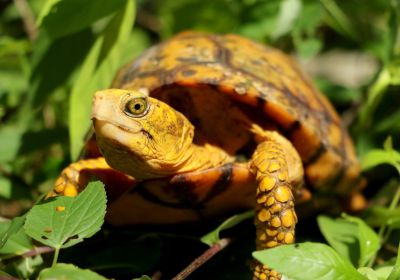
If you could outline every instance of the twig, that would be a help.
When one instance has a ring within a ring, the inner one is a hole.
[[[172,279],[173,280],[183,280],[193,272],[200,267],[205,263],[212,257],[223,249],[229,244],[231,240],[227,238],[223,238],[217,243],[208,249],[191,263],[183,270]]]
[[[41,247],[35,247],[34,249],[27,252],[23,254],[22,253],[22,257],[28,258],[26,257],[31,257],[39,255],[46,253],[49,253],[54,251],[54,248],[47,246],[43,246]]]
[[[34,41],[37,36],[37,29],[35,23],[35,19],[31,9],[29,5],[26,0],[14,0],[14,3],[17,9],[21,16],[24,25],[25,31],[31,41]]]

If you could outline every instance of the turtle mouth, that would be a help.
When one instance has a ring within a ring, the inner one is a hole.
[[[92,116],[92,121],[96,131],[97,131],[96,127],[102,127],[106,126],[107,128],[110,126],[112,126],[121,130],[128,133],[137,133],[143,130],[137,127],[133,128],[111,120],[107,120],[100,117],[94,116],[93,118]]]

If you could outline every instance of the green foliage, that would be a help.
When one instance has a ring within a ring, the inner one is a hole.
[[[107,279],[92,271],[88,270],[84,270],[70,264],[58,264],[50,268],[42,270],[38,278],[39,280],[54,279],[60,279],[79,280],[83,279],[92,280],[103,280]]]
[[[293,279],[322,279],[327,274],[345,279],[400,279],[400,254],[395,252],[399,245],[400,223],[400,156],[399,152],[400,118],[400,0],[372,0],[362,4],[357,0],[340,1],[336,0],[270,0],[266,1],[248,0],[112,0],[23,0],[0,3],[0,201],[0,274],[21,278],[60,278],[67,274],[86,279],[103,277],[71,265],[57,264],[50,269],[48,259],[40,256],[54,250],[46,245],[56,247],[54,264],[60,249],[66,247],[59,257],[84,268],[89,268],[109,278],[147,279],[158,269],[169,279],[199,255],[205,247],[219,242],[221,231],[236,240],[194,276],[200,279],[213,278],[218,272],[218,279],[249,278],[249,255],[253,250],[254,228],[248,220],[250,213],[236,215],[220,224],[200,229],[191,225],[188,229],[142,228],[125,239],[114,238],[115,228],[107,228],[85,242],[79,242],[98,231],[103,221],[105,206],[104,189],[92,185],[75,198],[56,198],[39,203],[31,209],[33,202],[49,191],[62,168],[79,156],[90,121],[90,102],[94,91],[109,88],[118,69],[152,44],[168,38],[180,31],[192,29],[220,33],[236,33],[279,48],[301,60],[321,90],[333,103],[349,127],[368,183],[366,190],[369,206],[358,218],[345,215],[340,218],[321,216],[317,219],[322,236],[312,223],[310,233],[297,236],[297,240],[321,241],[323,236],[331,247],[316,243],[300,243],[253,254]],[[179,251],[179,261],[170,262],[183,243],[186,251]],[[26,8],[17,7],[16,2],[26,2]],[[114,237],[106,246],[103,241],[110,236]],[[57,206],[67,207],[62,211],[55,211]],[[95,257],[83,255],[94,251]],[[366,63],[361,63],[361,57],[366,57]],[[301,219],[299,228],[305,227]],[[75,250],[79,252],[69,259]]]
[[[284,245],[268,250],[254,252],[253,256],[258,260],[277,270],[292,279],[304,280],[309,279],[333,280],[336,279],[352,279],[363,280],[367,279],[357,272],[355,268],[345,259],[340,256],[331,248],[324,244],[307,242],[290,245]]]
[[[76,197],[68,197],[62,196],[49,199],[34,206],[28,213],[24,227],[26,233],[34,239],[42,243],[55,248],[66,248],[74,245],[95,234],[100,228],[104,221],[106,206],[106,195],[104,187],[100,182],[89,183],[89,185]]]
[[[214,230],[210,232],[203,236],[200,240],[204,243],[210,246],[214,245],[220,241],[220,232],[224,230],[233,227],[241,222],[254,216],[254,215],[253,211],[249,211],[244,213],[232,216],[226,220],[221,224]]]

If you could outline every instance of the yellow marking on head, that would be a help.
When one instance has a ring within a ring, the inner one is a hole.
[[[287,210],[283,212],[281,216],[282,224],[286,227],[290,227],[294,225],[295,223],[295,219],[293,215],[293,211],[291,210]]]
[[[281,226],[281,219],[280,221],[279,217],[274,217],[270,222],[272,226],[277,228]]]
[[[291,232],[287,232],[289,233],[286,233],[284,240],[284,241],[286,244],[290,244],[294,242],[294,236]]]
[[[274,162],[271,162],[268,168],[268,171],[271,172],[271,173],[276,171],[280,169],[281,167],[281,166],[278,162],[272,161]]]
[[[277,188],[274,193],[275,199],[279,201],[280,202],[286,202],[291,199],[291,191],[289,187],[285,186],[281,186]]]
[[[69,197],[73,197],[77,196],[78,192],[75,186],[71,184],[67,184],[69,185],[66,185],[64,191],[64,195]]]
[[[276,247],[278,244],[277,242],[272,240],[272,241],[267,242],[266,245],[268,248]]]
[[[278,231],[277,230],[273,230],[267,229],[266,232],[268,236],[273,237],[277,235],[278,233]]]
[[[258,214],[257,216],[259,221],[264,222],[268,221],[271,217],[271,215],[269,211],[265,209],[261,209]]]
[[[264,233],[260,235],[259,238],[260,241],[265,241],[267,237],[265,233]]]
[[[264,192],[271,190],[275,185],[276,182],[274,178],[270,177],[267,176],[262,179],[259,185],[259,189]]]

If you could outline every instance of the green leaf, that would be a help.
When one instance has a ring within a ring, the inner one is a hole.
[[[42,243],[55,248],[66,248],[80,242],[96,233],[100,228],[103,223],[106,209],[106,195],[104,185],[100,182],[92,182],[76,197],[57,197],[47,200],[42,203],[35,205],[29,212],[24,227],[27,234],[36,240]]]
[[[135,278],[132,280],[150,280],[152,279],[148,276],[144,275],[139,278]]]
[[[23,217],[18,217],[14,218],[11,222],[4,222],[0,223],[0,234],[1,238],[0,249],[0,254],[22,255],[24,253],[32,249],[33,247],[32,243],[29,237],[25,233],[22,228],[25,220],[25,216],[21,216]]]
[[[393,270],[394,266],[384,266],[382,267],[376,268],[375,271],[378,277],[381,279],[387,280],[390,274]]]
[[[340,255],[353,263],[353,265],[357,265],[359,260],[360,254],[360,249],[358,239],[358,232],[357,225],[351,222],[341,219],[336,220],[326,216],[318,216],[317,220],[320,229],[323,235],[327,241]]]
[[[297,280],[307,280],[311,279],[328,280],[346,279],[359,280],[366,280],[367,278],[357,272],[355,268],[345,259],[341,257],[330,247],[324,244],[307,242],[303,243],[278,246],[278,247],[266,250],[253,252],[253,256],[262,263],[278,271],[284,275]]]
[[[0,198],[10,199],[12,196],[12,184],[10,179],[0,176]],[[1,248],[1,244],[0,246]]]
[[[125,47],[125,43],[129,38],[135,13],[135,5],[133,0],[128,0],[125,7],[118,12],[113,18],[102,34],[98,37],[82,65],[78,78],[73,87],[70,99],[70,109],[69,116],[70,132],[71,154],[72,159],[76,159],[80,152],[84,139],[86,133],[90,125],[91,100],[95,91],[106,88],[109,86],[114,76],[121,65],[121,55],[122,51]]]
[[[210,246],[214,245],[220,241],[220,233],[221,231],[232,227],[236,225],[244,220],[248,219],[254,216],[254,212],[252,211],[248,211],[246,212],[241,214],[235,215],[231,217],[226,220],[214,230],[208,233],[201,238],[201,242],[202,242]]]
[[[316,55],[322,48],[322,42],[318,39],[312,38],[307,39],[295,40],[296,49],[300,56],[304,58],[308,58]]]
[[[347,36],[353,40],[357,42],[361,40],[360,39],[358,35],[358,33],[349,17],[343,11],[339,5],[333,0],[321,0],[320,2],[329,16],[332,21],[331,22],[332,27],[338,31],[338,32],[343,34]]]
[[[41,27],[45,29],[50,37],[54,39],[74,33],[88,27],[96,21],[104,17],[112,14],[122,7],[123,7],[126,1],[124,0],[115,0],[111,1],[107,0],[88,0],[84,1],[78,0],[70,0],[66,1],[55,1],[51,7],[46,6],[40,21]],[[43,15],[47,12],[47,15]]]
[[[376,271],[369,267],[361,267],[357,269],[358,272],[365,276],[370,280],[384,280],[385,278],[379,276],[379,275]]]
[[[62,280],[66,279],[71,280],[105,280],[108,279],[90,270],[86,269],[81,269],[71,264],[64,264],[60,263],[53,267],[42,270],[39,275],[38,279],[41,280]]]
[[[276,26],[271,36],[272,39],[275,40],[284,35],[288,33],[292,29],[295,22],[301,12],[302,8],[302,1],[298,0],[285,0],[280,3],[279,15],[276,22]]]
[[[397,255],[396,263],[395,264],[392,271],[387,279],[388,280],[396,280],[400,279],[400,243],[399,245]]]
[[[365,154],[361,160],[362,169],[365,170],[369,169],[381,164],[387,164],[391,165],[396,168],[399,174],[400,174],[400,153],[394,150],[390,149],[384,149],[386,150],[378,149],[374,149]]]
[[[15,234],[18,233],[23,226],[26,218],[26,215],[22,215],[24,216],[14,218],[11,222],[0,223],[4,226],[7,225],[7,228],[1,231],[2,233],[0,241],[0,250],[5,245],[10,237]]]
[[[345,214],[344,218],[349,221],[357,224],[358,228],[358,237],[360,248],[360,253],[359,266],[363,266],[367,264],[371,257],[373,257],[380,248],[380,241],[379,237],[374,230],[369,227],[364,221],[359,218],[350,216]]]
[[[18,126],[12,125],[8,125],[1,128],[0,129],[0,163],[8,162],[14,160],[17,154],[21,144],[21,138],[23,133],[23,129]]]
[[[35,43],[32,60],[33,70],[30,79],[30,89],[29,96],[34,106],[42,106],[48,97],[54,93],[57,88],[63,87],[67,86],[67,82],[72,76],[77,67],[81,64],[88,52],[94,40],[92,32],[89,28],[52,41],[44,35],[39,36]]]
[[[379,206],[370,206],[363,214],[364,220],[370,225],[374,227],[376,227],[384,225],[388,225],[400,217],[400,208],[390,209],[385,207]]]

